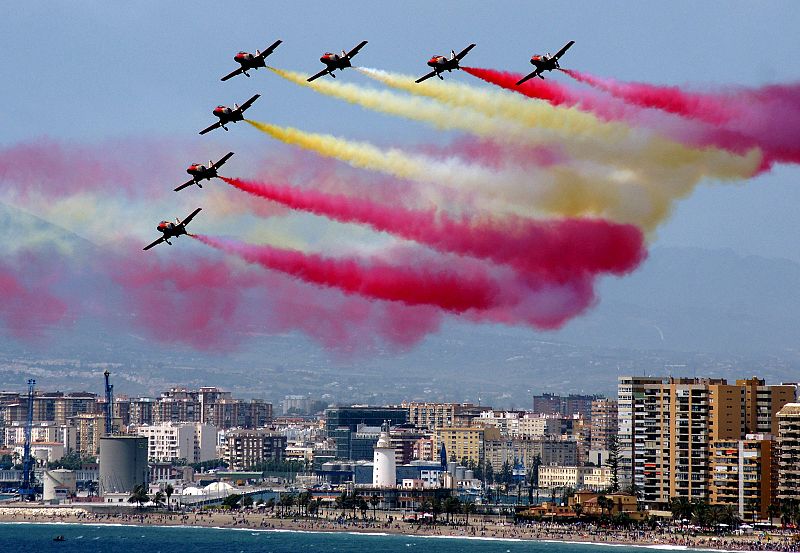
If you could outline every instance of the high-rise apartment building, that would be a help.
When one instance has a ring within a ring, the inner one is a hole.
[[[777,496],[779,500],[800,500],[800,403],[788,403],[777,413],[778,423],[778,458]]]
[[[767,435],[748,434],[745,440],[723,440],[715,441],[711,449],[710,472],[710,488],[709,501],[714,504],[728,504],[736,506],[740,517],[745,520],[755,517],[763,519],[768,517],[767,507],[773,502],[772,469],[772,448],[773,440],[767,439]]]
[[[666,505],[672,497],[685,497],[691,499],[731,499],[728,487],[710,462],[712,451],[723,452],[731,450],[731,444],[745,439],[750,428],[771,428],[772,412],[786,400],[786,390],[780,386],[768,386],[756,379],[729,384],[723,379],[681,378],[623,377],[619,378],[618,421],[621,479],[623,485],[632,483],[641,490],[646,503]],[[748,483],[743,493],[766,489],[771,478],[769,455],[763,455],[764,462],[759,461],[759,484]],[[724,455],[719,455],[721,468],[731,460],[723,459]],[[721,484],[713,490],[715,477]],[[749,449],[745,455],[753,455]]]
[[[609,450],[612,440],[617,436],[618,428],[618,405],[616,400],[605,398],[592,400],[591,420],[590,449],[595,450]]]
[[[148,437],[148,461],[169,462],[182,459],[189,463],[196,463],[216,459],[216,435],[217,429],[213,426],[200,423],[164,423],[159,425],[149,426],[142,426],[137,429],[137,435]]]
[[[247,470],[260,464],[271,460],[278,461],[284,460],[287,443],[287,437],[279,433],[266,430],[235,430],[227,434],[224,460],[235,470]]]

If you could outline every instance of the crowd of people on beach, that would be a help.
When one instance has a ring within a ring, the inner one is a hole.
[[[776,530],[748,535],[705,535],[677,526],[650,529],[610,527],[587,523],[563,523],[532,521],[517,523],[495,517],[475,516],[468,525],[462,520],[434,524],[429,520],[402,519],[395,513],[381,513],[375,518],[356,518],[332,511],[322,516],[310,517],[283,516],[275,512],[251,510],[234,511],[215,509],[184,511],[112,511],[90,510],[74,507],[1,507],[0,522],[55,522],[101,524],[105,523],[174,526],[198,526],[224,528],[242,528],[272,530],[339,531],[366,533],[388,533],[461,537],[621,544],[634,545],[656,545],[736,551],[769,551],[800,552],[800,535],[795,531]]]

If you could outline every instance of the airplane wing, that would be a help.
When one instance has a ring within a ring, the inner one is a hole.
[[[260,96],[260,94],[256,94],[243,103],[240,107],[240,111],[243,112],[251,106]]]
[[[530,79],[537,77],[541,72],[538,68],[529,74],[524,77],[516,83],[516,87],[522,84]]]
[[[316,79],[329,73],[330,72],[328,68],[326,68],[316,74],[312,76],[307,79],[307,82],[311,82]]]
[[[476,46],[476,44],[471,44],[463,50],[458,54],[456,55],[455,59],[459,60],[460,61],[470,50]]]
[[[360,43],[349,52],[347,53],[346,57],[349,59],[355,56],[359,51],[364,46],[369,42],[367,41],[363,41]]]
[[[210,132],[210,131],[221,127],[221,123],[219,121],[215,123],[204,129],[199,132],[200,135]]]
[[[192,179],[174,189],[175,192],[179,191],[185,188],[194,184],[194,180]]]
[[[576,42],[574,41],[569,41],[567,44],[554,55],[554,59],[558,59]]]
[[[226,81],[231,78],[242,73],[243,72],[243,68],[241,67],[221,78],[221,81]]]
[[[282,43],[282,40],[277,40],[277,41],[263,51],[261,53],[259,57],[263,59],[272,54],[275,49]]]
[[[234,153],[233,152],[229,152],[219,160],[215,163],[213,164],[213,168],[217,169],[223,165],[228,159],[234,155]]]
[[[198,208],[195,210],[188,216],[183,220],[181,224],[185,227],[202,209],[203,208]]]
[[[163,236],[161,237],[150,244],[143,248],[143,252],[165,241],[165,237]]]
[[[415,81],[416,83],[420,83],[436,75],[436,71],[433,71],[429,73],[420,78]]]

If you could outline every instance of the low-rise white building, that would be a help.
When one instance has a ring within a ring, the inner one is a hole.
[[[183,459],[190,463],[206,461],[216,458],[216,443],[217,429],[211,425],[190,422],[178,423],[169,422],[150,426],[148,425],[137,427],[137,435],[148,437],[148,457],[149,461],[170,462]]]
[[[70,453],[76,449],[77,428],[64,424],[59,424],[53,421],[42,421],[38,422],[34,422],[31,429],[31,443],[45,443],[49,444],[56,443],[62,444],[64,448],[64,453]],[[4,429],[3,436],[4,443],[7,447],[12,448],[17,445],[22,446],[25,440],[25,422],[14,421]]]
[[[555,465],[549,466],[541,465],[539,469],[539,487],[545,489],[570,487],[576,489],[601,490],[610,486],[612,473],[610,467],[572,466],[563,466]]]

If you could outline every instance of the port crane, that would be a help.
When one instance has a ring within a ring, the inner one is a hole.
[[[31,447],[33,416],[33,410],[35,379],[28,379],[28,404],[27,417],[24,432],[23,467],[23,479],[22,484],[18,490],[18,493],[22,501],[28,500],[33,501],[36,495],[33,467],[33,460],[31,454]]]

